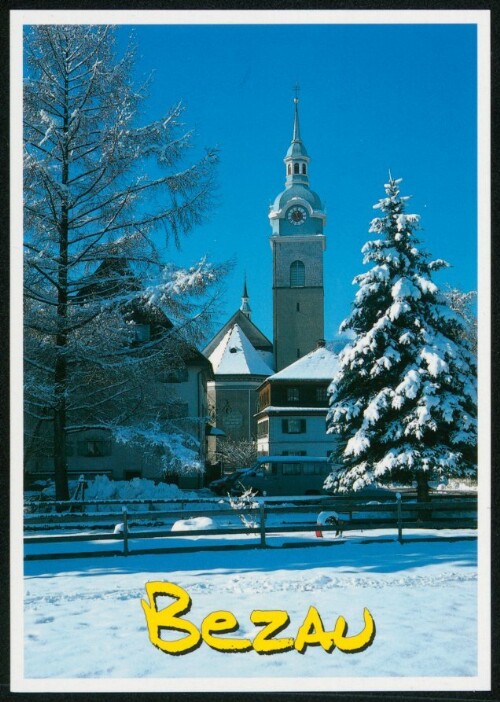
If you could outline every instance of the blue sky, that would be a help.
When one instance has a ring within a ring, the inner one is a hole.
[[[205,254],[214,262],[233,257],[236,263],[226,281],[225,312],[217,321],[222,324],[239,306],[245,270],[254,322],[272,339],[272,292],[269,205],[284,187],[284,156],[292,136],[294,83],[300,83],[301,135],[311,158],[310,183],[327,207],[325,266],[325,337],[335,338],[340,322],[348,315],[356,288],[351,279],[364,270],[360,249],[367,239],[375,202],[383,196],[389,168],[394,177],[403,177],[402,194],[413,195],[407,210],[421,215],[423,245],[434,257],[446,259],[452,267],[435,277],[439,284],[447,282],[464,290],[477,289],[476,25],[357,25],[145,25],[133,27],[138,47],[137,76],[155,72],[145,116],[155,118],[181,99],[186,107],[185,122],[196,130],[196,147],[219,146],[221,161],[218,174],[217,204],[208,221],[185,240],[180,254],[170,247],[169,254],[176,262],[187,263]],[[117,31],[124,42],[132,27],[122,26]]]

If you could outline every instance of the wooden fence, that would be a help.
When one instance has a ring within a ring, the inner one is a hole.
[[[373,502],[341,497],[315,498],[300,501],[288,499],[285,505],[276,500],[259,498],[257,509],[247,506],[236,509],[220,498],[208,500],[209,509],[192,509],[188,506],[193,503],[199,504],[200,500],[180,500],[177,509],[157,510],[166,500],[128,500],[125,507],[120,499],[88,502],[44,503],[46,507],[57,509],[66,508],[65,512],[35,513],[24,516],[26,529],[59,527],[68,529],[121,524],[118,533],[101,531],[84,533],[40,534],[24,537],[24,545],[47,544],[64,544],[74,542],[116,542],[117,548],[86,551],[25,553],[25,560],[158,553],[177,551],[232,548],[265,548],[269,545],[267,537],[300,533],[322,535],[329,532],[369,531],[375,529],[382,529],[394,532],[392,538],[404,543],[403,531],[409,529],[477,529],[477,497],[473,495],[434,495],[428,503],[416,502],[410,494],[402,496],[398,493],[394,500]],[[171,525],[176,521],[208,516],[215,518],[240,517],[239,524],[213,528],[172,530]],[[189,546],[133,547],[131,542],[191,537]],[[239,536],[256,537],[249,542],[236,544],[229,539],[219,539],[220,543],[214,544],[192,539],[199,536],[210,537]],[[288,517],[309,514],[309,521],[269,524],[269,516]],[[89,507],[118,505],[123,506],[120,512],[88,512]],[[320,525],[314,517],[320,514],[331,514],[331,521]],[[137,511],[130,511],[131,506],[144,508]],[[144,525],[152,522],[154,527],[145,529]],[[315,543],[312,539],[302,545]],[[75,511],[84,508],[85,512]]]

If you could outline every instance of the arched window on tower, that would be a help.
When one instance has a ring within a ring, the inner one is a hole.
[[[305,266],[303,262],[299,260],[297,260],[291,263],[290,270],[290,287],[305,287]]]
[[[300,172],[299,167],[300,169],[300,167],[299,163],[295,163],[294,166],[294,174],[299,174]]]
[[[302,165],[302,174],[306,175],[306,165],[304,162]]]
[[[292,174],[292,167],[290,163],[289,162],[287,170],[287,174],[290,175]]]

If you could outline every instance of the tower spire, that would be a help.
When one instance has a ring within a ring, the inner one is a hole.
[[[284,160],[286,171],[285,189],[275,198],[268,215],[272,231],[270,240],[273,259],[273,324],[275,367],[280,370],[315,348],[316,339],[324,339],[324,300],[323,255],[326,245],[326,238],[323,232],[326,218],[320,196],[309,187],[309,157],[301,137],[299,123],[299,88],[297,84],[293,98],[293,136]]]
[[[245,273],[241,307],[240,305],[240,310],[246,317],[250,319],[251,309],[249,303],[249,298],[247,288],[246,274]]]
[[[293,133],[292,142],[301,142],[300,136],[299,117],[298,111],[299,95],[300,87],[298,83],[294,87],[295,94],[294,101],[295,108]]]
[[[286,168],[286,179],[285,184],[287,188],[293,185],[298,184],[308,186],[308,169],[309,157],[300,135],[299,111],[298,108],[299,99],[298,94],[301,88],[297,83],[294,87],[295,95],[293,99],[294,105],[294,119],[292,140],[287,152],[284,160]]]

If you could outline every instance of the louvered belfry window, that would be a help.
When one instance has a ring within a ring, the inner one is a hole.
[[[293,261],[290,267],[290,287],[304,287],[305,283],[305,266],[303,262],[299,260],[295,260],[297,261]]]

